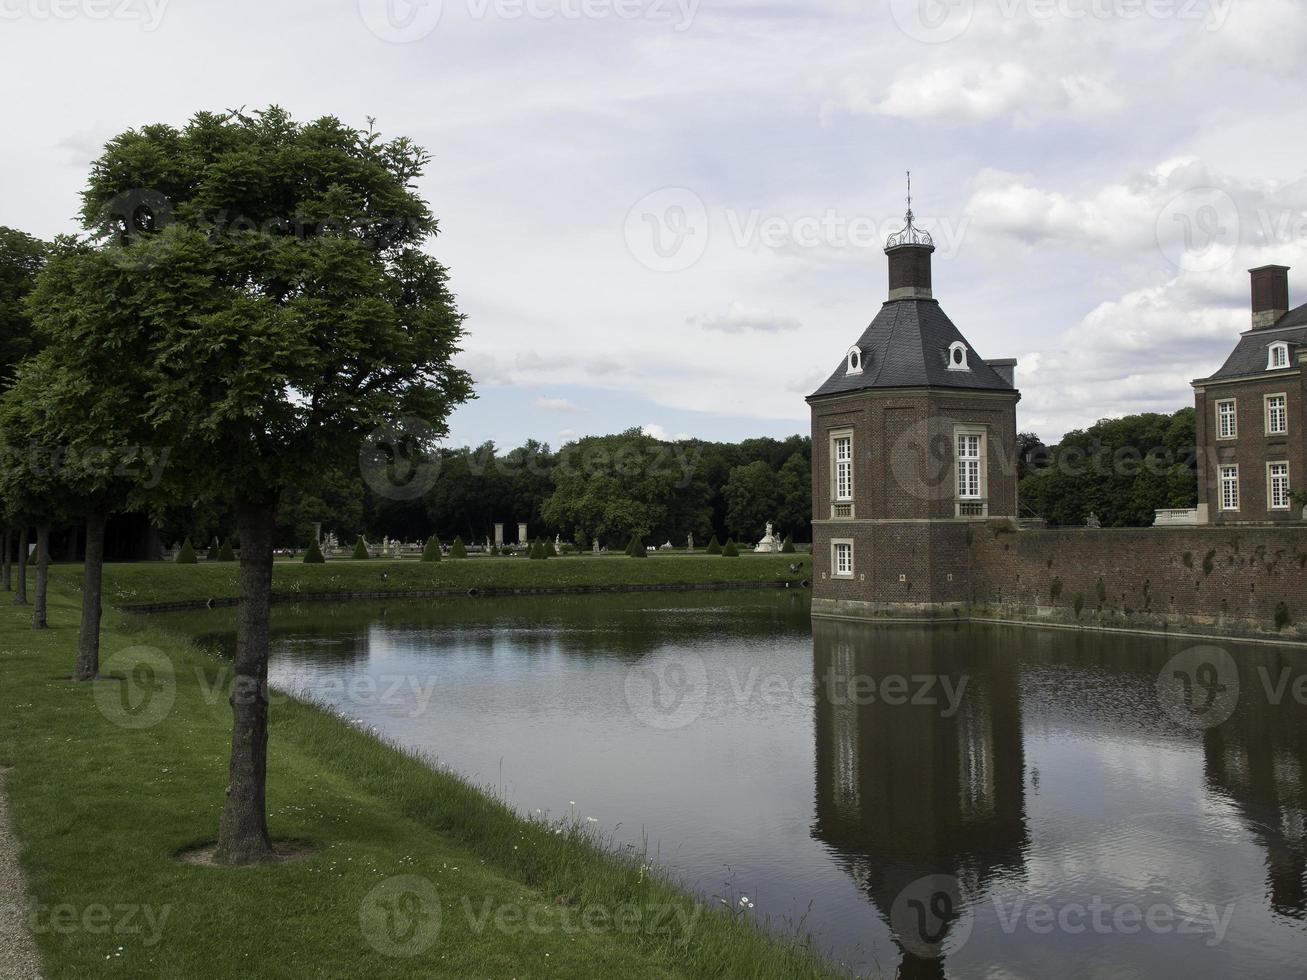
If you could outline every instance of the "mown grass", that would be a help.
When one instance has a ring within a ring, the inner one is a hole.
[[[783,580],[797,582],[811,577],[811,555],[750,555],[738,557],[683,555],[652,555],[644,560],[621,555],[560,557],[539,562],[520,558],[477,557],[424,564],[415,560],[342,559],[316,565],[282,560],[274,565],[273,591],[286,594],[364,591],[401,592],[423,589],[551,588],[588,586],[698,585],[746,583]],[[106,564],[104,576],[105,603],[118,606],[215,598],[231,598],[238,595],[238,566],[234,561],[180,565],[169,562]],[[76,587],[80,566],[59,566],[61,580]],[[798,572],[790,572],[792,562],[801,565]]]
[[[108,974],[138,977],[473,977],[799,978],[835,975],[801,946],[779,943],[724,908],[706,906],[678,889],[636,855],[615,855],[597,846],[584,827],[528,822],[456,776],[384,743],[316,706],[278,699],[272,715],[268,811],[274,836],[308,843],[312,854],[299,861],[254,869],[216,869],[179,863],[177,852],[214,838],[225,779],[230,717],[220,684],[226,666],[157,624],[111,612],[106,617],[104,664],[118,674],[139,658],[129,650],[152,649],[169,665],[152,675],[133,671],[131,685],[113,680],[79,685],[67,680],[75,654],[77,613],[67,567],[56,567],[49,631],[32,632],[27,615],[0,592],[0,765],[13,766],[6,782],[36,909],[35,924],[47,978]],[[438,896],[438,924],[425,906],[387,933],[379,885],[404,874],[428,881]],[[142,729],[123,727],[122,719],[149,719],[170,693],[175,699],[160,720]],[[418,939],[385,952],[379,946],[410,933]]]

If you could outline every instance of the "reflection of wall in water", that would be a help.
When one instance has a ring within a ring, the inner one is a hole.
[[[1297,654],[1275,653],[1241,661],[1240,689],[1243,693],[1239,710],[1223,723],[1206,731],[1203,737],[1206,777],[1213,790],[1229,798],[1245,821],[1253,838],[1266,852],[1268,902],[1276,913],[1301,920],[1307,919],[1307,784],[1302,764],[1307,755],[1307,721],[1303,707],[1292,698],[1292,682],[1304,669]],[[1263,687],[1264,676],[1274,689],[1280,684],[1285,667],[1291,671],[1281,704],[1268,704]]]
[[[1020,872],[1027,839],[1024,805],[1024,767],[1020,698],[1015,659],[997,649],[997,638],[974,630],[889,628],[827,620],[813,620],[816,752],[816,820],[812,834],[835,850],[849,872],[886,918],[899,891],[924,875],[943,874],[958,878],[974,898],[994,875]],[[907,704],[857,703],[847,695],[847,677],[874,678],[878,686],[888,676],[908,677]],[[937,681],[928,693],[938,704],[910,703],[922,691],[917,677],[947,676],[955,690],[966,680],[959,708],[948,715],[949,700]],[[906,956],[902,972],[929,974],[941,967]]]

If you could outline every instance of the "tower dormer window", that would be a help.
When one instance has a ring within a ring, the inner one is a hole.
[[[947,367],[949,370],[970,371],[968,360],[968,349],[964,343],[960,342],[955,342],[948,348],[948,360]]]
[[[847,362],[846,375],[854,375],[863,373],[864,356],[862,351],[856,346],[850,348],[847,354]]]
[[[1278,342],[1270,345],[1268,352],[1268,369],[1274,369],[1285,368],[1289,366],[1289,357],[1288,344],[1284,342]]]

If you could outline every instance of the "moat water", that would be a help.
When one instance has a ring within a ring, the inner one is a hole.
[[[782,932],[809,932],[821,949],[865,974],[960,977],[1286,977],[1307,975],[1307,684],[1307,653],[1291,648],[992,626],[878,627],[810,620],[806,593],[771,591],[277,607],[272,682],[317,699],[489,787],[523,813],[593,820],[619,843],[645,844],[663,867],[704,896],[723,899]],[[194,625],[212,639],[230,645],[222,618],[205,614]]]

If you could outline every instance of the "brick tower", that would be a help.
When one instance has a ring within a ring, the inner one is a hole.
[[[968,541],[975,525],[997,520],[1012,525],[1017,515],[1015,360],[982,359],[933,298],[931,266],[932,236],[914,225],[910,188],[904,228],[887,240],[889,298],[826,382],[807,398],[812,416],[814,614],[864,618],[948,616],[969,597]]]

